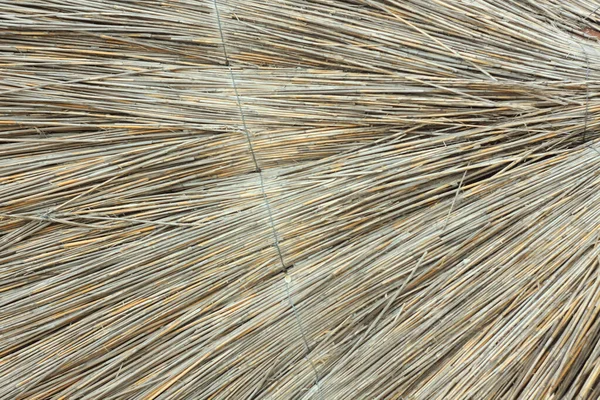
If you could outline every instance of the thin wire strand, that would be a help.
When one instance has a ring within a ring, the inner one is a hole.
[[[580,44],[584,54],[586,62],[586,102],[584,118],[584,128],[582,136],[582,143],[585,143],[586,139],[586,134],[588,125],[589,111],[589,73],[590,71],[589,58],[584,46]]]
[[[269,201],[264,186],[264,178],[256,157],[253,146],[250,133],[248,129],[234,75],[226,48],[226,43],[221,22],[221,19],[217,0],[213,0],[219,33],[223,46],[223,51],[227,67],[231,78],[232,84],[236,98],[237,105],[239,109],[244,132],[247,139],[249,151],[250,151],[255,168],[255,172],[259,175],[260,187],[266,208],[274,239],[274,244],[280,260],[286,288],[286,294],[301,336],[305,350],[305,359],[310,365],[315,375],[315,383],[320,398],[323,399],[323,396],[320,385],[320,378],[315,365],[309,356],[310,350],[304,327],[295,304],[292,298],[290,289],[291,277],[287,272],[288,268],[285,264],[279,243],[278,236],[275,226]]]

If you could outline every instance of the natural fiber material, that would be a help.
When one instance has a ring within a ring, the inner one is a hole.
[[[593,1],[443,0],[309,0],[203,0],[127,1],[55,0],[51,1],[0,1],[0,398],[15,399],[584,399],[600,397],[600,101],[600,16]]]

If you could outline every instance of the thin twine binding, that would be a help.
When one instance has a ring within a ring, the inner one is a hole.
[[[589,111],[589,77],[590,69],[589,58],[588,54],[583,45],[580,42],[579,44],[584,54],[586,62],[586,106],[584,118],[584,130],[582,136],[582,144],[585,144],[587,129],[588,125]],[[584,19],[587,20],[599,10],[600,10],[600,6],[598,6]],[[588,144],[586,147],[593,149],[595,152],[600,153],[595,147]]]
[[[246,121],[232,68],[227,51],[217,0],[213,0],[220,37],[223,45],[223,49],[226,65],[228,68],[241,118],[242,122],[243,130],[247,140],[249,150],[255,167],[255,171],[259,177],[259,181],[262,194],[267,211],[269,220],[273,235],[274,243],[282,268],[281,270],[284,274],[284,281],[286,285],[286,292],[289,304],[292,310],[301,335],[305,350],[305,359],[310,364],[315,376],[315,384],[320,398],[323,399],[323,395],[321,391],[319,374],[313,362],[309,357],[310,350],[303,326],[296,307],[292,299],[290,288],[291,278],[287,273],[288,269],[285,264],[279,242],[269,201],[265,191],[263,174],[257,160],[249,131],[247,127]]]
[[[585,77],[586,85],[586,105],[584,119],[584,129],[582,135],[582,143],[585,144],[588,124],[589,110],[589,71],[590,73],[589,57],[585,48],[581,43],[580,46],[584,54],[586,62],[586,79]]]

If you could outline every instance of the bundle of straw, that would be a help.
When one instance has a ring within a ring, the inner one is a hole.
[[[0,1],[0,399],[584,399],[600,397],[600,14],[588,0],[346,0],[192,0],[131,0]]]

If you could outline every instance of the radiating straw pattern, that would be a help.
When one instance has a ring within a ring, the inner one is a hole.
[[[26,1],[0,1],[0,399],[591,399],[600,397],[600,19],[597,4],[587,0],[435,0],[198,0]]]

